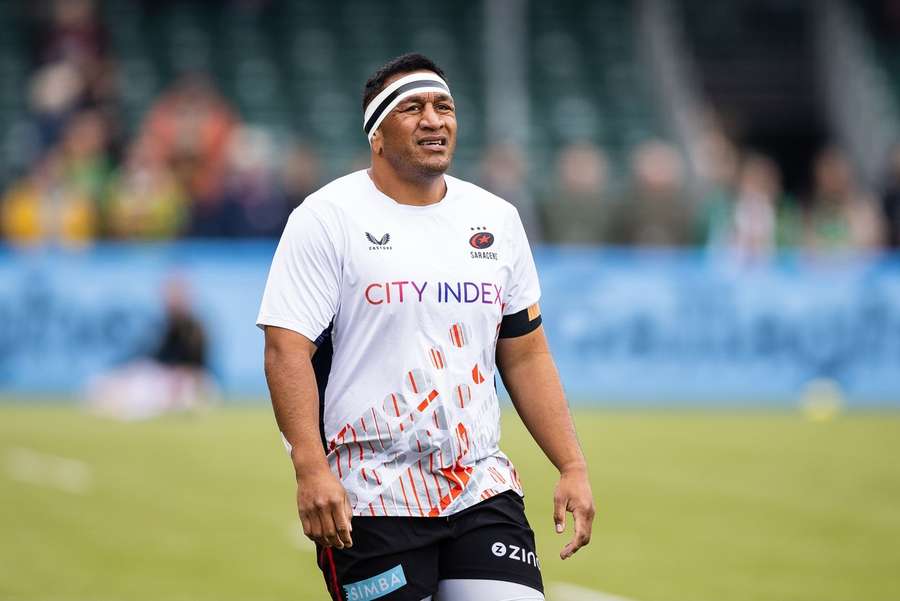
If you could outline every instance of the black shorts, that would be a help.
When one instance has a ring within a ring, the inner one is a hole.
[[[521,496],[507,491],[451,516],[437,518],[371,517],[357,516],[352,519],[353,548],[345,549],[317,547],[318,562],[333,600],[348,601],[420,601],[437,591],[438,581],[446,579],[483,579],[513,582],[543,591],[539,562],[536,555],[534,534],[527,521]]]

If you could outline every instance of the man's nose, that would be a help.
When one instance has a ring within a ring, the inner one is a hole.
[[[444,124],[441,115],[434,109],[434,105],[429,102],[424,105],[421,119],[419,125],[424,128],[429,129],[435,129],[439,128]]]

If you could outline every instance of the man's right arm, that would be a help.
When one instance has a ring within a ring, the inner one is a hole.
[[[345,490],[338,479],[330,470],[322,445],[319,428],[319,402],[317,385],[311,359],[316,350],[315,344],[304,336],[289,329],[267,326],[265,330],[265,373],[278,426],[291,447],[290,453],[297,480],[297,503],[304,534],[319,544],[340,548],[352,546],[351,531],[352,510]]]

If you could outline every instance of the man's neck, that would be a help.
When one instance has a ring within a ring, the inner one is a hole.
[[[444,198],[447,189],[443,174],[421,179],[414,180],[405,178],[391,169],[381,168],[377,165],[373,165],[367,172],[377,188],[384,194],[400,204],[419,206],[425,206],[439,202]]]

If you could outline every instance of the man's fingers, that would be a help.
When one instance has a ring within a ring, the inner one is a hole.
[[[305,513],[301,513],[301,522],[304,528],[304,534],[313,541],[320,544],[323,542],[322,533],[322,527],[321,522],[316,512],[309,512]]]
[[[590,541],[592,529],[592,516],[590,511],[586,509],[578,509],[573,512],[575,527],[575,540],[578,544],[579,548],[589,543]]]
[[[313,539],[313,528],[311,527],[309,514],[304,513],[300,513],[299,517],[301,522],[302,530],[303,534],[308,538]]]
[[[583,509],[577,509],[573,511],[573,517],[575,529],[575,533],[572,539],[563,549],[560,556],[563,559],[570,557],[582,547],[586,545],[590,542],[592,526],[592,511]]]
[[[344,501],[345,512],[348,518],[349,524],[349,529],[352,533],[352,525],[353,509],[348,496],[345,494]]]
[[[347,503],[346,500],[337,505],[333,513],[333,517],[337,534],[342,544],[347,547],[352,547],[351,528],[351,517],[352,511],[347,511]]]
[[[564,532],[566,523],[566,509],[567,499],[558,496],[554,496],[554,509],[553,516],[556,532],[560,533]]]
[[[339,548],[343,548],[344,545],[337,533],[337,531],[332,514],[326,507],[317,512],[322,524],[322,537],[325,545]]]
[[[329,515],[322,515],[323,525],[323,536],[325,543],[329,546],[341,549],[345,546],[344,545],[337,533],[332,517]]]

